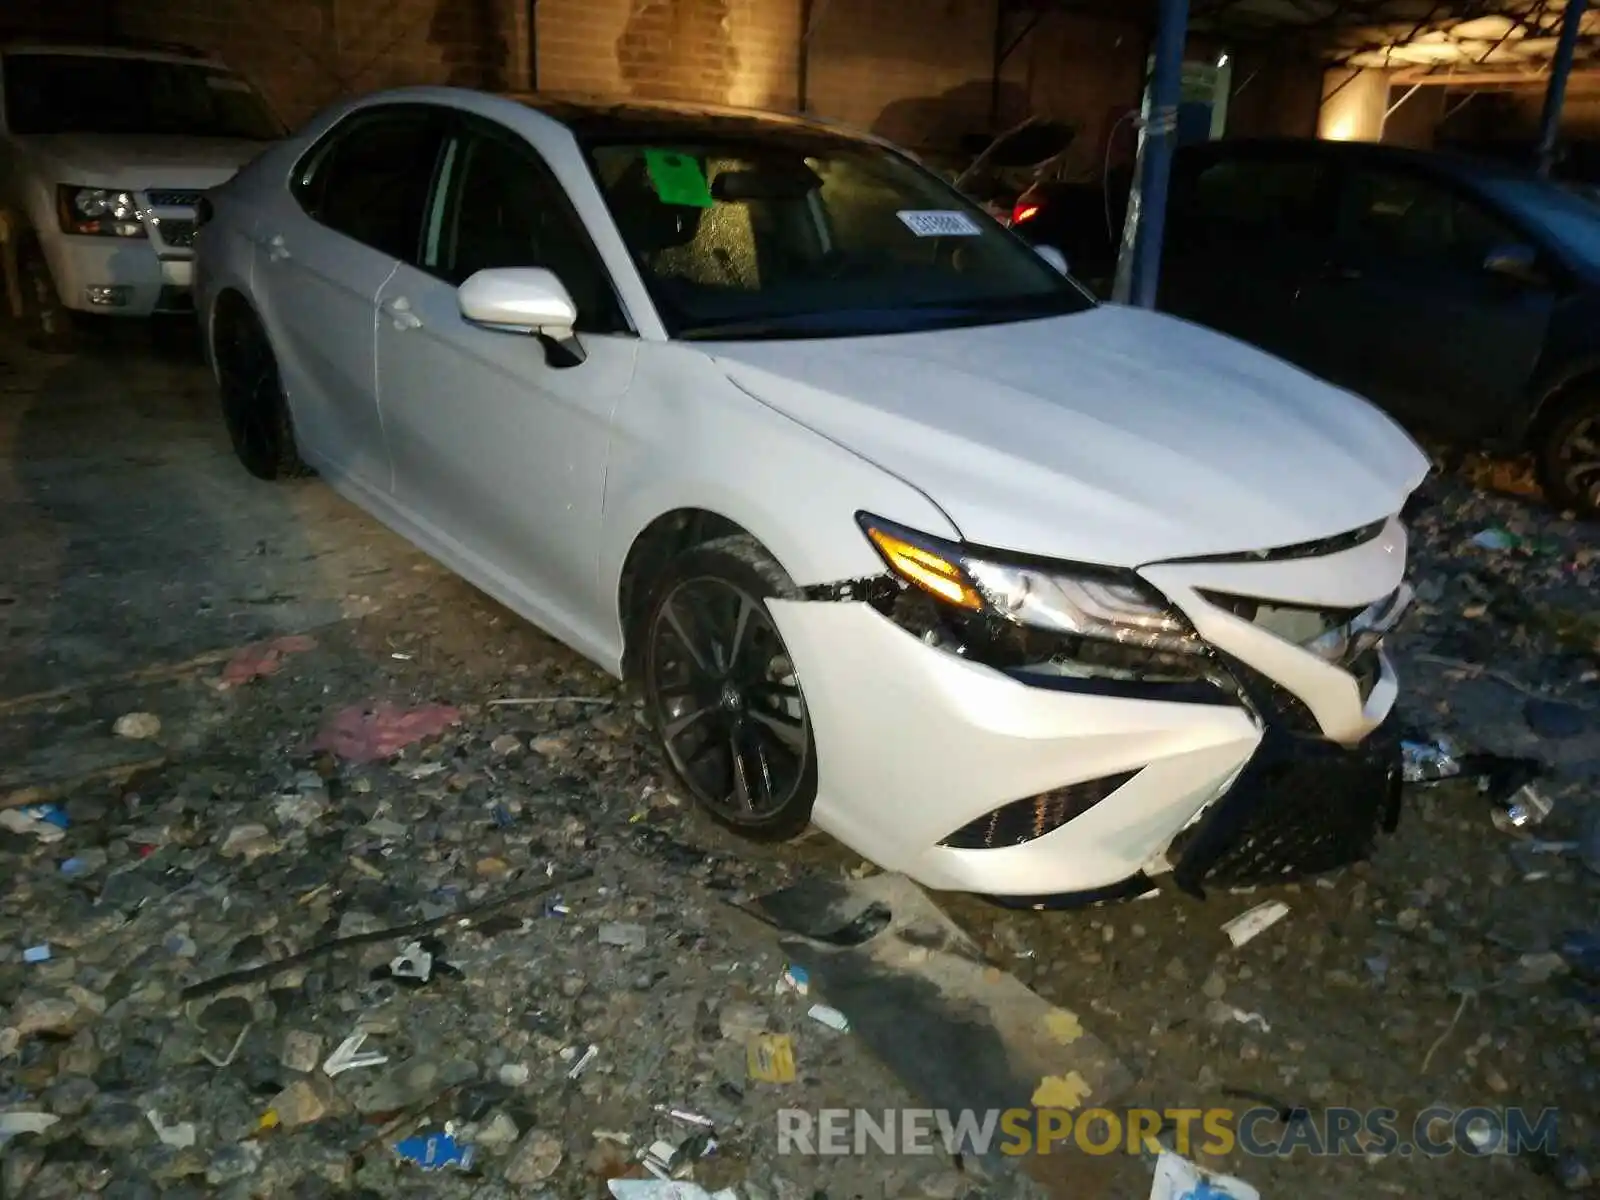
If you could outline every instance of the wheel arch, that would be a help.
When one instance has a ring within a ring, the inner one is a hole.
[[[1547,379],[1536,394],[1533,409],[1524,429],[1523,448],[1537,453],[1542,440],[1555,422],[1559,420],[1568,405],[1585,392],[1600,392],[1600,354],[1580,360],[1552,378]]]
[[[640,664],[637,629],[650,593],[650,581],[656,578],[673,559],[693,548],[730,536],[747,536],[782,565],[766,541],[737,521],[711,508],[684,506],[659,514],[634,536],[623,559],[615,592],[621,639],[621,674],[626,681],[637,681]]]

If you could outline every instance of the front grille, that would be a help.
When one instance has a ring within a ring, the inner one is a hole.
[[[940,845],[960,849],[995,849],[1022,845],[1045,836],[1087,812],[1134,777],[1138,770],[1087,781],[1013,802],[970,822],[941,841]]]
[[[1232,789],[1170,846],[1166,857],[1175,864],[1174,880],[1186,890],[1203,895],[1206,888],[1252,886],[1285,882],[1333,870],[1370,857],[1380,831],[1392,831],[1398,821],[1401,777],[1398,742],[1390,731],[1379,731],[1353,751],[1332,743],[1284,735],[1266,740]]]
[[[1290,732],[1309,735],[1321,735],[1321,725],[1303,700],[1268,676],[1229,656],[1225,656],[1225,665],[1265,724]]]
[[[1366,606],[1338,608],[1322,608],[1314,606],[1290,604],[1225,593],[1203,590],[1199,594],[1208,602],[1292,644],[1303,645],[1326,633],[1349,623],[1366,610]]]
[[[172,248],[192,248],[195,240],[196,225],[195,221],[163,219],[157,224],[157,231],[162,242]]]
[[[146,196],[151,207],[193,207],[197,205],[203,193],[201,190],[160,189],[147,191]]]

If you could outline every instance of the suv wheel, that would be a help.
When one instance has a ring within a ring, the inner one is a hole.
[[[1539,479],[1548,500],[1558,508],[1574,510],[1586,517],[1600,517],[1600,390],[1586,390],[1564,405],[1547,427],[1536,450]]]
[[[673,562],[658,581],[643,621],[643,679],[647,710],[676,777],[714,821],[744,836],[759,841],[779,841],[798,835],[809,823],[818,782],[816,750],[803,693],[791,658],[766,602],[795,592],[783,569],[748,535],[723,537],[688,551]]]
[[[61,303],[55,282],[41,248],[31,237],[19,247],[17,261],[25,320],[31,328],[31,335],[41,347],[47,350],[65,352],[73,347],[76,329],[71,312]]]

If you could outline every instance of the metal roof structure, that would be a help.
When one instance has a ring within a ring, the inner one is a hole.
[[[1241,43],[1292,42],[1326,60],[1330,65],[1540,77],[1554,58],[1567,0],[1190,0],[1190,33]],[[1013,12],[1067,11],[1109,19],[1119,19],[1154,28],[1157,4],[1142,0],[1003,0]],[[1600,65],[1600,10],[1592,6],[1583,19],[1577,57],[1580,63]]]

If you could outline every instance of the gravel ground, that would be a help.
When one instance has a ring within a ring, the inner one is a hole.
[[[779,1155],[778,1108],[905,1107],[918,1101],[860,1041],[807,1017],[808,999],[777,991],[785,955],[736,905],[794,880],[866,869],[826,837],[752,850],[702,822],[674,796],[628,694],[311,481],[276,487],[250,481],[231,459],[204,373],[182,343],[152,347],[141,333],[54,358],[0,338],[0,794],[54,805],[62,823],[0,825],[0,1112],[58,1118],[0,1148],[0,1197],[599,1196],[657,1138],[680,1146],[700,1130],[656,1108],[702,1113],[714,1124],[715,1149],[685,1145],[696,1182],[751,1198],[1023,1196],[1033,1189],[1014,1172],[938,1157]],[[1400,830],[1369,864],[1314,883],[1196,901],[1168,895],[1080,912],[1010,913],[969,897],[937,897],[997,965],[1080,1018],[1138,1077],[1131,1101],[1169,1108],[1394,1108],[1402,1126],[1428,1105],[1559,1108],[1559,1156],[1360,1154],[1207,1160],[1274,1197],[1545,1197],[1596,1189],[1595,955],[1581,960],[1570,934],[1599,931],[1596,535],[1519,495],[1515,467],[1472,461],[1427,485],[1412,514],[1418,604],[1397,640],[1406,723],[1472,751],[1536,760],[1555,812],[1538,829],[1502,833],[1470,781],[1410,787]],[[759,1031],[790,1035],[797,1077],[787,1084],[751,1079],[747,1043]],[[473,1158],[429,1173],[394,1149],[415,1132],[452,1134]],[[1286,902],[1289,916],[1239,949],[1220,925],[1266,899]],[[385,1061],[328,1074],[321,1064],[355,1034]],[[1131,1159],[1108,1195],[1147,1196],[1150,1170]],[[334,940],[360,936],[293,965],[248,972]],[[408,951],[433,959],[425,984],[394,961]]]

